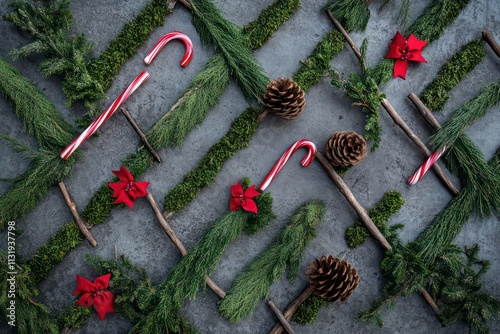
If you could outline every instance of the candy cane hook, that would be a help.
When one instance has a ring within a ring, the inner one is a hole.
[[[150,51],[144,60],[145,64],[149,65],[153,60],[156,56],[168,42],[172,40],[177,39],[181,40],[184,44],[186,48],[184,56],[179,64],[183,67],[187,67],[190,62],[193,56],[193,44],[189,37],[183,33],[178,31],[174,31],[169,33],[168,33],[161,38]]]
[[[293,154],[296,151],[300,148],[305,147],[308,149],[307,155],[302,159],[301,164],[303,167],[307,167],[314,159],[315,155],[314,155],[317,150],[315,144],[310,141],[305,139],[301,139],[289,147],[285,153],[281,157],[274,166],[262,182],[258,189],[262,190],[262,191],[266,189],[283,167]]]
[[[108,108],[96,119],[89,126],[86,130],[85,130],[76,138],[61,152],[60,157],[65,160],[87,139],[95,133],[100,126],[110,118],[113,114],[128,98],[139,86],[149,78],[149,73],[146,71],[144,71],[139,74]]]

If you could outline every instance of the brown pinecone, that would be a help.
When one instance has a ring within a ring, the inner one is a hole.
[[[298,84],[289,78],[278,78],[268,84],[264,95],[263,104],[266,107],[267,111],[285,119],[292,120],[299,116],[300,113],[304,110],[305,104],[305,94]]]
[[[315,259],[309,266],[306,272],[307,273],[310,286],[314,290],[313,293],[330,302],[343,301],[347,300],[351,295],[353,291],[357,288],[360,279],[357,270],[350,265],[347,261],[339,259],[331,255],[327,257],[322,255],[321,259]]]
[[[339,131],[331,134],[331,135],[325,144],[325,149],[326,157],[334,167],[343,166],[345,167],[356,165],[367,155],[366,143],[363,137],[352,131]]]

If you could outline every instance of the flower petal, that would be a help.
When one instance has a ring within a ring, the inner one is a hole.
[[[77,274],[76,276],[77,282],[77,286],[71,295],[75,295],[83,293],[92,292],[96,290],[94,283],[91,282],[85,278]]]
[[[141,197],[143,197],[147,195],[147,190],[146,190],[150,183],[148,182],[134,182],[133,186],[134,192],[136,198]]]
[[[417,50],[421,51],[425,45],[426,46],[428,43],[428,42],[424,40],[419,40],[412,34],[409,35],[407,43],[410,51]]]
[[[238,199],[234,197],[230,199],[230,211],[236,211],[240,209],[241,208],[241,204]]]
[[[113,313],[114,311],[114,305],[113,305],[115,297],[113,293],[108,291],[107,291],[100,293],[95,297],[94,302],[94,308],[98,315],[101,320],[103,320],[105,316],[106,313]]]
[[[261,194],[255,189],[255,185],[253,185],[251,186],[245,190],[244,195],[245,198],[253,198],[258,196]]]
[[[81,306],[88,307],[92,305],[94,301],[94,299],[92,295],[92,293],[84,293],[79,299],[76,304],[76,305]]]
[[[394,78],[395,78],[399,76],[404,79],[405,79],[408,66],[408,62],[403,60],[398,59],[395,61],[394,70]]]
[[[427,63],[426,59],[423,58],[420,51],[412,51],[408,56],[408,61],[423,62]]]
[[[97,277],[94,281],[94,286],[95,286],[97,290],[103,290],[107,288],[108,287],[111,276],[111,273],[110,273]]]
[[[134,181],[134,177],[133,176],[128,170],[128,169],[123,166],[122,165],[119,171],[112,171],[121,181],[128,182],[132,182]]]
[[[258,209],[256,204],[254,200],[246,198],[241,204],[244,210],[250,212],[252,212],[256,214],[258,213]]]
[[[400,47],[401,48],[403,48],[407,42],[405,37],[398,31],[392,39],[392,43],[390,43]]]
[[[399,59],[403,55],[402,50],[403,49],[399,46],[391,43],[389,46],[389,51],[384,57],[384,58]]]
[[[243,190],[242,185],[240,181],[238,181],[238,183],[234,185],[230,186],[231,190],[231,195],[235,197],[243,195]]]
[[[130,199],[130,198],[126,191],[122,191],[119,195],[118,197],[113,204],[125,203],[130,209],[131,209],[134,203],[134,201]]]
[[[118,197],[121,191],[125,188],[127,183],[125,182],[118,182],[114,183],[108,183],[108,185],[113,191],[113,197]]]

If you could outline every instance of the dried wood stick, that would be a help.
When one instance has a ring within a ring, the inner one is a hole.
[[[123,114],[129,122],[138,135],[145,146],[159,163],[162,163],[161,158],[159,155],[150,144],[147,139],[147,138],[144,133],[140,128],[128,110],[122,107],[120,108]]]
[[[186,8],[191,11],[192,9],[191,5],[188,1],[184,0],[178,0],[179,4],[180,3]]]
[[[489,31],[485,30],[482,33],[482,37],[485,42],[490,46],[497,56],[498,57],[500,57],[500,47],[493,37],[493,36]]]
[[[294,332],[291,326],[287,320],[283,315],[280,310],[276,307],[272,300],[268,300],[267,304],[272,310],[275,314],[286,331],[290,334],[294,334]]]
[[[434,116],[431,112],[424,104],[416,94],[412,93],[411,92],[408,96],[408,97],[425,120],[438,131],[441,127],[440,125]]]
[[[176,235],[174,231],[170,226],[163,215],[158,204],[151,193],[148,193],[146,197],[152,208],[158,221],[170,239],[184,257],[187,253],[187,250],[181,241]],[[207,276],[205,279],[208,287],[218,296],[222,299],[226,296],[226,292],[224,291],[214,282]]]
[[[97,247],[97,242],[91,233],[90,233],[88,224],[85,222],[79,214],[76,208],[76,204],[72,200],[66,187],[64,182],[62,181],[58,184],[66,203],[75,219],[77,225],[80,230],[93,247]]]
[[[312,295],[313,289],[308,286],[292,303],[290,303],[283,314],[284,318],[288,321],[290,321],[293,316],[304,301]],[[279,334],[283,333],[284,328],[280,322],[278,322],[269,333],[270,334]]]
[[[432,153],[420,139],[402,119],[390,103],[385,98],[381,101],[384,108],[392,118],[396,125],[398,125],[417,146],[428,158]],[[434,164],[433,168],[437,174],[443,182],[449,189],[453,195],[457,195],[459,191],[453,184],[438,164]]]

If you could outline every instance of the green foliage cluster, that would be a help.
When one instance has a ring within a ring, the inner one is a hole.
[[[60,328],[63,329],[67,328],[70,329],[77,328],[81,327],[90,316],[92,316],[93,312],[91,307],[84,307],[73,304],[58,315],[57,320]]]
[[[318,313],[321,308],[329,304],[329,302],[322,298],[313,294],[304,301],[299,307],[293,317],[294,321],[302,325],[312,324],[316,319]]]
[[[243,231],[249,228],[255,229],[255,225],[261,227],[276,217],[272,211],[272,197],[266,193],[255,198],[260,213],[256,214],[242,210],[228,212],[216,220],[205,234],[190,250],[170,272],[168,279],[163,282],[158,289],[160,299],[153,311],[139,321],[132,329],[131,333],[151,333],[176,331],[180,322],[179,313],[185,299],[189,298],[193,299],[198,291],[205,283],[205,277],[215,269],[226,248],[241,235]],[[244,189],[250,182],[246,179],[243,183]]]
[[[135,55],[139,47],[146,43],[154,30],[164,24],[166,16],[172,12],[168,7],[168,0],[151,0],[139,13],[132,21],[126,23],[117,36],[112,40],[107,48],[97,57],[90,60],[87,66],[90,74],[101,86],[105,92],[111,86],[116,74],[124,63]]]
[[[266,41],[270,39],[273,33],[285,22],[290,18],[301,5],[299,0],[275,0],[272,5],[262,11],[258,18],[245,26],[242,31],[243,35],[248,39],[249,45],[251,50],[256,50],[261,48]]]
[[[257,118],[259,111],[258,109],[248,108],[232,122],[230,130],[217,142],[214,144],[200,161],[197,167],[185,175],[183,181],[170,190],[165,198],[164,207],[167,212],[176,212],[187,206],[196,196],[201,189],[210,185],[222,167],[224,162],[230,158],[239,150],[248,146],[250,140],[256,131],[259,124]]]
[[[393,190],[384,194],[382,198],[373,208],[368,211],[369,216],[385,237],[391,242],[394,226],[390,227],[388,225],[389,218],[400,210],[404,203],[402,196],[399,192]],[[358,248],[366,239],[370,235],[368,231],[360,221],[358,221],[346,230],[345,237],[347,243],[350,248]]]
[[[330,31],[316,47],[306,61],[302,62],[302,65],[298,71],[293,75],[293,80],[306,92],[314,85],[318,83],[321,79],[330,69],[330,62],[336,54],[343,50],[345,39],[341,33],[336,30]]]
[[[25,0],[9,1],[12,12],[4,17],[20,29],[28,32],[34,37],[33,41],[17,50],[13,50],[11,54],[14,58],[21,57],[26,57],[34,53],[42,53],[46,58],[41,64],[39,69],[42,75],[49,76],[57,74],[63,76],[62,87],[68,101],[68,107],[80,99],[86,107],[96,110],[97,106],[94,101],[99,100],[105,97],[101,84],[89,74],[87,66],[86,57],[92,49],[93,45],[85,40],[83,35],[75,35],[71,32],[72,24],[72,15],[69,8],[69,0],[58,0],[42,3],[33,4]]]
[[[193,23],[199,35],[202,42],[206,44],[212,44],[215,48],[223,57],[231,74],[236,80],[241,91],[248,100],[258,99],[262,96],[267,85],[270,80],[265,76],[262,69],[258,64],[255,58],[252,57],[247,41],[242,33],[241,29],[232,23],[225,19],[222,13],[211,0],[190,0],[193,14]]]
[[[325,10],[330,10],[335,18],[340,22],[347,32],[363,30],[365,29],[368,23],[370,16],[370,11],[368,7],[371,2],[370,0],[329,0],[326,6],[325,5]]]
[[[470,72],[480,63],[486,54],[484,43],[481,39],[475,39],[464,45],[460,51],[455,53],[442,67],[432,82],[426,86],[420,95],[420,99],[430,110],[434,111],[443,109],[449,97],[448,92],[454,88]]]
[[[183,137],[168,136],[169,132],[174,134],[181,129],[185,129],[184,136],[191,130],[186,124],[191,124],[192,128],[202,122],[202,118],[193,123],[195,116],[184,111],[189,110],[196,110],[200,113],[207,113],[210,108],[216,105],[222,93],[220,86],[227,86],[219,81],[220,77],[227,77],[227,68],[219,66],[223,63],[221,56],[216,55],[207,63],[201,73],[197,75],[178,101],[174,105],[145,135],[156,150],[166,146],[177,144],[176,140],[182,140]],[[35,274],[37,282],[41,282],[50,270],[56,266],[64,257],[70,251],[83,241],[83,237],[75,224],[72,222],[67,224],[36,253],[29,263]],[[110,213],[113,206],[113,201],[110,189],[105,182],[94,195],[82,212],[82,217],[92,226],[103,223]],[[148,168],[154,165],[154,160],[150,153],[141,145],[136,152],[126,157],[122,164],[129,169],[137,180]],[[256,120],[255,109],[250,109],[240,121],[246,121],[251,117]],[[189,119],[181,119],[176,116],[189,115]],[[239,130],[233,130],[234,135],[240,134]],[[216,85],[212,86],[215,81]]]
[[[13,319],[7,318],[9,312],[8,307],[11,307],[10,301],[15,300],[15,324],[16,328],[19,333],[42,334],[55,334],[59,333],[57,326],[54,321],[50,318],[50,312],[47,307],[35,301],[39,293],[31,277],[30,269],[26,266],[17,266],[13,269],[9,266],[7,252],[0,249],[0,302],[1,312],[5,317],[6,324]],[[7,279],[11,279],[11,276],[14,276],[15,294],[15,299],[11,298],[9,295],[11,284]],[[8,272],[17,272],[16,275],[9,275]]]
[[[424,10],[423,12],[406,31],[403,35],[408,36],[412,33],[419,39],[427,41],[429,44],[438,39],[444,31],[448,25],[452,23],[458,16],[462,10],[466,7],[470,0],[437,0],[431,2]],[[393,72],[393,67],[394,61],[390,59],[384,59],[376,66],[367,71],[367,75],[373,79],[378,85],[387,83],[391,80]]]
[[[229,321],[237,323],[244,317],[250,315],[257,305],[258,301],[267,297],[272,284],[280,279],[288,267],[288,278],[292,279],[296,277],[300,260],[306,247],[316,236],[316,226],[323,222],[325,204],[321,201],[313,201],[302,205],[290,219],[289,223],[277,238],[261,253],[237,276],[225,298],[219,301],[219,310],[222,316]]]

